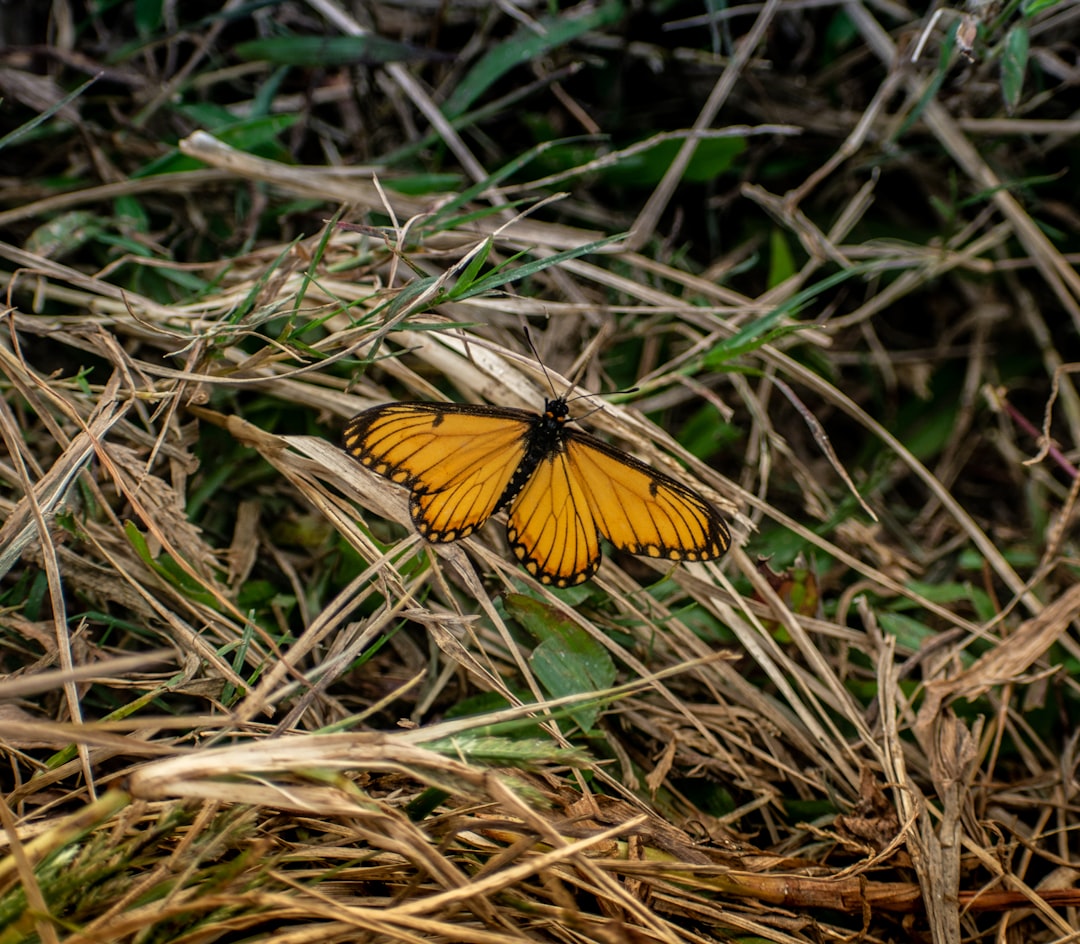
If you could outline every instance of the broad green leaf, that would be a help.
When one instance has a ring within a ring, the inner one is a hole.
[[[525,595],[509,594],[504,600],[507,611],[540,642],[531,655],[529,662],[542,686],[553,697],[584,695],[610,688],[616,678],[616,668],[607,650],[573,622],[564,618],[557,609]],[[588,731],[594,724],[599,708],[592,704],[570,709],[568,713],[583,730]]]
[[[543,687],[554,698],[575,695],[585,695],[602,687],[595,684],[594,672],[603,670],[603,664],[589,658],[589,653],[582,651],[581,638],[564,641],[553,639],[545,640],[534,649],[529,659],[530,666]],[[599,709],[594,704],[585,704],[567,711],[576,724],[584,731],[589,731],[594,726]]]

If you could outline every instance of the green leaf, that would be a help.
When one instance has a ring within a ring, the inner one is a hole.
[[[908,588],[929,601],[944,605],[959,603],[970,603],[980,621],[988,621],[998,614],[994,600],[983,590],[968,582],[950,582],[934,584],[917,581],[907,581]]]
[[[426,231],[436,231],[447,228],[455,213],[472,202],[479,195],[496,186],[546,151],[556,146],[559,142],[548,142],[537,145],[512,159],[483,180],[474,183],[456,194],[422,222]],[[455,220],[455,225],[460,225],[466,217]]]
[[[92,77],[65,96],[52,104],[31,120],[0,137],[0,150],[21,138],[28,135],[41,125],[47,122],[68,104],[79,96],[100,78],[100,74]]]
[[[1055,6],[1063,0],[1029,0],[1022,5],[1022,9],[1025,17],[1031,17],[1045,9]]]
[[[160,578],[175,588],[188,599],[218,609],[218,605],[214,596],[177,564],[171,556],[165,553],[156,558],[152,554],[145,537],[133,522],[127,520],[124,524],[125,533],[133,548],[144,563],[149,568]]]
[[[926,401],[913,398],[896,419],[891,427],[901,439],[907,449],[922,462],[930,462],[953,442],[959,404],[958,400],[950,400],[948,396],[939,394]]]
[[[58,259],[70,253],[100,235],[103,221],[97,214],[87,210],[73,210],[60,214],[33,230],[27,238],[25,244],[27,250],[45,258]]]
[[[841,8],[833,16],[826,27],[824,35],[825,47],[828,52],[830,62],[843,52],[850,48],[858,40],[860,33],[855,21],[845,9]]]
[[[470,763],[477,763],[522,769],[537,769],[542,763],[561,763],[579,766],[588,762],[587,754],[577,748],[558,748],[549,738],[511,737],[471,733],[429,742],[424,746],[428,749],[456,759],[463,759]]]
[[[150,232],[150,221],[148,213],[140,201],[132,195],[121,195],[113,201],[114,215],[120,223],[129,229],[145,234]]]
[[[289,129],[300,119],[296,114],[274,115],[237,121],[234,115],[229,114],[225,120],[219,123],[214,123],[207,113],[205,122],[200,119],[200,113],[205,106],[186,106],[179,110],[191,116],[223,142],[236,149],[254,153],[267,144],[275,143],[281,134]]]
[[[620,186],[651,188],[660,182],[684,144],[684,138],[660,140],[653,146],[618,159],[617,163],[602,170],[599,174],[606,182]],[[681,178],[683,182],[702,183],[714,180],[730,169],[735,160],[746,149],[746,140],[741,137],[705,137],[698,140],[695,150]]]
[[[457,300],[458,296],[466,291],[474,284],[480,271],[487,259],[494,242],[489,237],[483,244],[470,261],[465,270],[459,277],[454,286],[448,293],[449,298]]]
[[[210,131],[223,142],[236,149],[274,158],[284,162],[290,157],[277,143],[278,136],[299,120],[299,115],[276,115],[254,119],[237,121],[234,116],[215,106],[196,105],[179,107],[177,111],[189,118],[196,124]],[[132,174],[132,178],[143,178],[162,174],[189,171],[204,167],[203,163],[174,149],[153,160]]]
[[[617,0],[610,0],[598,8],[582,16],[572,17],[566,13],[541,18],[539,28],[523,26],[508,39],[492,48],[478,60],[458,84],[443,106],[443,114],[452,119],[464,113],[474,101],[495,85],[510,70],[540,56],[546,55],[584,34],[619,22],[623,16],[623,5]]]
[[[159,29],[163,23],[162,0],[136,0],[134,7],[134,21],[138,34],[143,37],[149,37]]]
[[[281,87],[290,72],[290,66],[279,66],[261,81],[251,102],[251,109],[249,113],[251,118],[268,117],[274,113],[274,103],[280,93]]]
[[[710,350],[703,360],[706,367],[715,368],[733,357],[769,342],[773,329],[780,331],[801,330],[804,326],[800,324],[785,326],[775,329],[777,322],[786,316],[795,316],[809,301],[836,285],[870,270],[870,264],[860,263],[829,276],[791,297],[776,309],[752,321],[735,334]]]
[[[604,670],[603,663],[589,658],[580,645],[585,637],[582,633],[578,638],[564,642],[550,639],[539,644],[530,656],[529,663],[544,689],[553,697],[583,695],[603,687],[595,684],[594,673]],[[583,731],[592,730],[599,710],[595,705],[583,705],[569,710],[569,714]]]
[[[531,655],[529,662],[542,686],[553,697],[588,694],[610,688],[616,678],[616,668],[607,650],[573,622],[563,617],[557,609],[525,595],[509,594],[504,601],[508,613],[540,642]],[[569,710],[569,714],[583,731],[593,728],[599,709],[596,705],[584,705]]]
[[[433,276],[419,278],[405,285],[392,300],[386,309],[386,319],[391,319],[407,311],[413,300],[420,296],[437,282],[437,277]]]
[[[623,238],[622,233],[532,261],[512,269],[502,269],[481,277],[466,290],[454,295],[454,300],[463,300],[489,292],[502,285],[520,280],[565,261],[586,255]]]
[[[899,646],[910,651],[918,651],[922,645],[935,637],[938,633],[925,624],[903,614],[882,611],[877,614],[879,624],[882,630],[895,637]]]
[[[400,177],[388,177],[381,180],[384,187],[397,193],[408,195],[425,195],[435,193],[456,192],[463,188],[463,177],[458,173],[429,173],[408,175]]]
[[[780,284],[793,275],[796,269],[793,255],[782,230],[773,227],[770,237],[770,260],[768,278],[768,285],[770,289]]]
[[[360,63],[375,65],[383,63],[438,58],[439,55],[413,46],[372,35],[358,36],[284,36],[263,38],[238,44],[235,48],[237,55],[248,60],[259,60],[281,65],[312,67],[325,66],[329,67]]]
[[[1029,35],[1026,25],[1022,22],[1012,27],[1007,34],[1003,51],[1001,71],[1001,84],[1005,106],[1008,113],[1013,113],[1019,102],[1027,67],[1029,52]]]
[[[933,79],[928,83],[922,95],[892,137],[894,141],[903,138],[922,116],[929,102],[933,100],[943,83],[950,67],[952,52],[955,47],[957,34],[960,23],[957,19],[948,29],[945,39],[940,48],[938,64]]]

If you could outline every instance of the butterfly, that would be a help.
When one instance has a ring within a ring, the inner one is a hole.
[[[699,493],[593,436],[568,427],[569,413],[566,396],[546,400],[543,414],[508,407],[432,402],[398,402],[372,407],[351,418],[344,431],[345,451],[367,468],[408,489],[410,515],[419,533],[432,543],[452,542],[470,535],[500,508],[508,507],[508,543],[521,564],[542,583],[562,588],[582,583],[596,574],[601,562],[600,536],[621,550],[645,557],[697,561],[719,558],[730,546],[730,531],[718,512]]]

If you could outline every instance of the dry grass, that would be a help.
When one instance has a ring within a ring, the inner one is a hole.
[[[1026,24],[1045,91],[1028,91],[1009,116],[986,104],[1007,24],[987,16],[981,59],[930,96],[935,64],[898,55],[926,23],[899,7],[844,4],[847,44],[818,74],[776,59],[785,31],[826,23],[783,0],[719,20],[740,41],[729,58],[678,45],[626,44],[627,62],[687,63],[696,125],[745,142],[739,172],[714,183],[706,213],[725,233],[691,221],[694,243],[679,241],[680,213],[702,209],[687,163],[707,135],[679,134],[681,153],[650,189],[614,210],[606,170],[639,159],[641,143],[595,152],[562,171],[492,135],[523,100],[586,125],[574,63],[604,63],[620,34],[600,20],[571,45],[535,54],[533,77],[455,127],[444,116],[468,69],[512,30],[506,13],[447,5],[445,28],[478,30],[464,62],[390,63],[349,72],[366,93],[332,80],[295,95],[260,61],[217,71],[231,49],[226,18],[122,67],[137,94],[109,94],[128,135],[109,142],[81,96],[48,119],[80,129],[89,156],[77,186],[51,193],[43,177],[4,183],[0,249],[9,304],[2,328],[0,714],[0,942],[594,941],[1075,940],[1079,910],[1075,718],[1080,717],[1076,511],[1080,400],[1072,383],[1080,300],[1075,212],[1061,200],[1005,184],[1066,168],[1080,131],[1056,67],[1080,40],[1077,7],[1051,6]],[[555,389],[637,390],[589,400],[588,427],[706,492],[733,523],[737,544],[723,562],[679,565],[610,555],[589,585],[553,593],[515,566],[498,523],[457,544],[428,547],[411,530],[404,491],[362,470],[337,444],[344,419],[386,399],[454,399],[536,408],[551,388],[522,337],[527,324]],[[234,148],[171,102],[193,91],[240,114],[295,115],[293,150],[326,159],[288,164],[284,131]],[[372,6],[380,35],[411,41],[426,35],[407,8]],[[331,36],[355,31],[342,12],[317,2],[287,13]],[[402,167],[435,168],[440,157],[478,185],[407,181]],[[74,51],[60,28],[50,71],[70,84]],[[54,160],[34,136],[5,146],[18,162]],[[4,80],[9,97],[41,77],[16,59]],[[167,158],[157,176],[125,176],[152,158]],[[99,19],[99,36],[120,44],[124,26]],[[421,138],[432,124],[452,158]],[[236,102],[232,83],[250,81],[252,99]],[[172,152],[160,127],[184,130]],[[1037,165],[1024,135],[1050,155]],[[407,144],[420,156],[384,161]]]

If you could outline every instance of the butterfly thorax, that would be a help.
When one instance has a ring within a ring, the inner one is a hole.
[[[546,400],[544,413],[536,416],[526,437],[525,453],[514,474],[497,503],[496,510],[505,506],[514,499],[531,477],[539,464],[547,458],[564,450],[566,441],[569,412],[565,398],[558,397]]]

